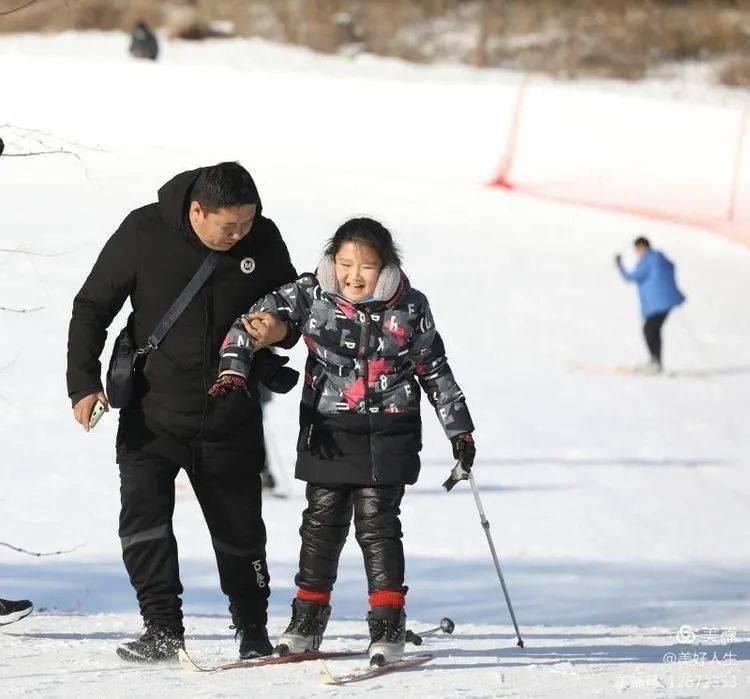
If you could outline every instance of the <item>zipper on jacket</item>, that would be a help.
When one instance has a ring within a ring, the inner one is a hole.
[[[378,474],[372,448],[372,420],[369,402],[369,365],[368,361],[369,339],[371,319],[369,313],[358,309],[359,316],[363,327],[360,345],[360,352],[363,362],[363,390],[364,406],[368,419],[368,440],[371,471],[371,476],[374,483],[378,483]]]

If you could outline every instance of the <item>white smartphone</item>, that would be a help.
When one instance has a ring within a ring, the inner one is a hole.
[[[89,428],[92,429],[95,427],[107,409],[105,405],[101,400],[97,400],[92,410],[89,422]]]

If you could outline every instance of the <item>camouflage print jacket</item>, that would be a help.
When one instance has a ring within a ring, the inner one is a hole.
[[[374,300],[355,304],[337,294],[332,260],[324,257],[315,275],[307,274],[258,300],[248,312],[266,311],[299,329],[309,349],[301,407],[301,430],[298,450],[311,469],[298,466],[298,477],[313,481],[360,482],[363,474],[325,466],[329,461],[364,461],[368,483],[390,481],[414,482],[419,468],[417,453],[421,447],[420,386],[425,392],[449,438],[474,428],[464,396],[454,378],[425,295],[410,286],[408,279],[398,268],[384,268]],[[238,318],[222,345],[219,369],[247,376],[253,359],[250,339]]]

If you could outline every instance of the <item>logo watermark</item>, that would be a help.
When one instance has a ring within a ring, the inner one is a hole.
[[[732,670],[739,657],[730,646],[737,641],[737,631],[735,627],[723,628],[713,627],[699,628],[688,625],[681,625],[674,634],[675,644],[686,648],[667,650],[662,657],[662,665],[669,666],[669,671],[662,676],[652,673],[635,673],[617,676],[616,687],[620,692],[630,688],[655,690],[662,689],[718,689],[738,687],[738,679]]]

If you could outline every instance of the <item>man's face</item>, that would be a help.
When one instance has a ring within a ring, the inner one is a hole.
[[[635,245],[634,247],[637,255],[639,258],[644,256],[643,255],[649,250],[648,246],[642,245]]]
[[[227,251],[246,236],[250,231],[257,209],[257,204],[251,204],[234,207],[221,208],[216,211],[210,211],[203,209],[197,201],[193,201],[190,206],[189,215],[191,225],[198,236],[205,246],[212,250],[219,251]]]

